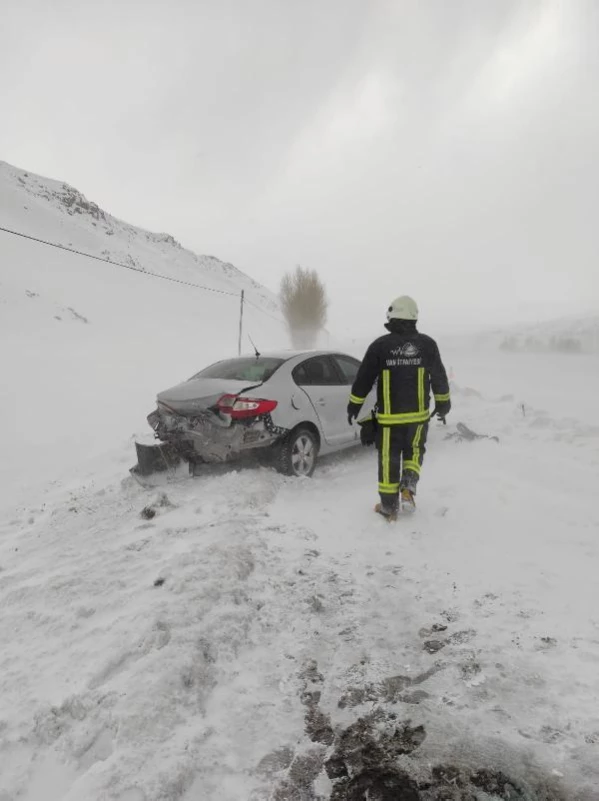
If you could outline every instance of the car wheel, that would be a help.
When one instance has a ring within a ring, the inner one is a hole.
[[[318,439],[315,433],[308,428],[300,427],[291,432],[282,445],[278,454],[276,466],[280,473],[287,475],[301,477],[311,477],[316,465],[319,447]]]

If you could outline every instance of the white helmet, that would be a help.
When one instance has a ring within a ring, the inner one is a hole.
[[[390,321],[394,319],[401,320],[405,320],[418,321],[418,308],[416,303],[410,296],[400,296],[394,300],[387,310],[387,321]]]

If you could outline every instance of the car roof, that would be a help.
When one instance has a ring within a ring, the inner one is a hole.
[[[268,358],[274,358],[286,361],[292,359],[305,356],[314,356],[338,354],[342,355],[343,351],[331,350],[296,350],[290,349],[288,350],[284,350],[261,352],[259,357]],[[249,353],[244,353],[241,358],[255,356],[255,354]]]

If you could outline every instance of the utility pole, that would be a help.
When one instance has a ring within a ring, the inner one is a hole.
[[[239,329],[238,348],[238,355],[241,355],[242,337],[243,323],[244,301],[244,290],[241,290],[240,307]]]

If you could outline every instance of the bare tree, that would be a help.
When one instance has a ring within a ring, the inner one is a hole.
[[[311,348],[315,346],[318,334],[325,326],[327,317],[328,301],[325,287],[315,270],[305,269],[298,265],[293,272],[286,274],[282,279],[280,291],[280,300],[284,316],[288,326],[293,346],[297,348]]]

